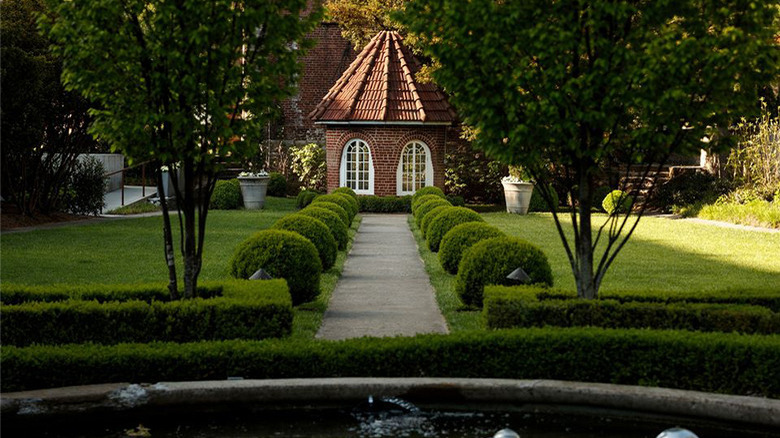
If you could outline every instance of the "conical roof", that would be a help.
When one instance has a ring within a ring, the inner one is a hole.
[[[326,124],[347,122],[409,124],[449,124],[456,120],[456,114],[447,101],[445,96],[434,83],[418,83],[414,77],[420,68],[420,64],[410,50],[403,45],[403,38],[395,31],[382,31],[373,38],[339,79],[309,116],[316,122]]]

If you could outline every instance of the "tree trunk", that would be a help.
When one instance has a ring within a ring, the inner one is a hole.
[[[197,286],[197,268],[196,239],[195,212],[197,203],[194,176],[195,178],[194,163],[190,160],[186,160],[183,167],[184,173],[184,198],[183,202],[184,224],[184,297],[188,299],[195,297],[195,290]]]
[[[171,299],[176,301],[179,297],[175,261],[172,237],[172,232],[168,206],[166,197],[164,192],[162,176],[162,172],[158,167],[157,174],[157,187],[158,195],[163,212],[164,252],[169,275],[169,279],[168,288]]]
[[[579,191],[578,195],[579,207],[579,232],[575,244],[577,255],[577,272],[575,272],[575,278],[577,285],[578,296],[587,299],[593,299],[597,298],[597,290],[595,284],[595,278],[593,268],[593,259],[591,213],[593,190],[593,186],[592,179],[585,168],[581,168],[578,175]]]

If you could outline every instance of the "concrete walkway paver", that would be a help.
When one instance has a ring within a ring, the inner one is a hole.
[[[422,333],[448,333],[448,328],[435,300],[434,291],[419,255],[417,246],[404,215],[364,215],[352,249],[345,264],[342,276],[334,291],[317,337],[323,339],[343,339],[367,336],[381,337],[394,336],[410,336]]]

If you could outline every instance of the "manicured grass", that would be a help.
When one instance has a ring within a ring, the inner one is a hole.
[[[780,234],[746,231],[655,217],[643,217],[635,232],[607,273],[601,291],[711,291],[729,289],[771,288],[780,292]],[[550,213],[534,213],[524,216],[511,215],[506,213],[488,213],[483,215],[486,221],[509,234],[523,238],[539,246],[547,255],[552,267],[556,287],[573,290],[575,286],[570,266]],[[560,216],[566,231],[571,230],[569,216]],[[603,223],[605,215],[595,215],[594,225]]]

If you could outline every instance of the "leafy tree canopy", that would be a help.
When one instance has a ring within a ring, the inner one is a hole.
[[[392,17],[393,12],[401,11],[406,0],[327,0],[325,4],[329,18],[337,22],[342,29],[343,36],[352,42],[357,49],[363,48],[380,30],[403,30],[403,26]]]

